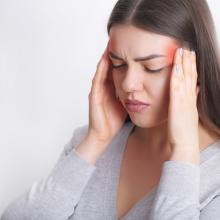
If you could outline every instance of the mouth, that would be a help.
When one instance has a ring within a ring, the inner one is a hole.
[[[125,99],[124,103],[127,104],[140,105],[150,105],[150,104],[143,102],[140,101],[136,99],[131,100],[129,99]]]
[[[150,104],[143,102],[140,101],[135,99],[131,100],[130,99],[126,99],[124,102],[125,105],[128,110],[128,111],[135,112],[142,112],[146,110],[150,105]]]

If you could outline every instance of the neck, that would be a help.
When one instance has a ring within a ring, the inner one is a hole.
[[[132,138],[135,144],[134,147],[138,146],[139,150],[143,151],[149,155],[156,155],[166,153],[170,151],[170,147],[168,139],[167,122],[167,121],[155,127],[147,128],[143,128],[136,126],[134,128],[130,135],[132,135]],[[220,138],[216,136],[215,137],[211,136],[202,126],[200,122],[199,121],[198,128],[199,140],[199,144],[200,152],[210,145],[215,142]]]

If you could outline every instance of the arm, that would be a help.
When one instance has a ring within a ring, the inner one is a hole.
[[[200,168],[194,164],[189,162],[179,161],[166,161],[163,165],[162,173],[157,193],[155,197],[151,211],[150,220],[185,220],[183,219],[197,220],[199,219],[200,211],[199,195],[200,177]]]
[[[41,180],[35,182],[30,189],[20,196],[10,204],[2,215],[1,220],[46,220],[50,219],[57,220],[67,220],[74,212],[74,208],[79,201],[82,193],[96,168],[95,166],[89,163],[78,154],[76,153],[75,148],[81,143],[81,139],[85,136],[84,128],[80,129],[79,128],[74,131],[73,137],[65,147],[58,161],[49,176]]]
[[[163,164],[162,174],[155,199],[151,211],[150,220],[184,220],[182,219],[198,220],[200,216],[199,189],[200,187],[200,156],[199,145],[198,126],[199,122],[198,111],[196,104],[199,91],[199,86],[196,85],[198,75],[196,65],[196,59],[195,52],[191,52],[182,48],[178,48],[174,55],[174,67],[171,73],[170,84],[170,99],[168,113],[168,136],[170,147],[172,153],[170,159]]]
[[[200,168],[196,165],[192,163],[188,162],[180,161],[168,161],[163,164],[163,168],[161,177],[157,193],[155,197],[151,211],[150,220],[185,220],[215,220],[220,219],[220,193],[215,197],[200,211],[199,195],[200,179]]]
[[[201,210],[200,219],[201,220],[215,220],[220,219],[220,194],[218,195],[211,200],[211,202],[210,202]]]

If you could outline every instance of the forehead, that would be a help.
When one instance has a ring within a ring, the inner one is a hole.
[[[169,51],[172,51],[178,46],[176,40],[170,37],[149,32],[145,30],[130,25],[130,26],[119,25],[117,24],[118,25],[113,25],[110,31],[110,50],[120,54],[121,52],[124,53],[130,53],[135,56],[138,55],[142,55],[140,54],[147,55],[146,50],[149,54],[153,53],[157,53],[156,52],[165,54],[169,55]]]

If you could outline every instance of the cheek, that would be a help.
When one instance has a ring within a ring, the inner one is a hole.
[[[113,69],[112,73],[112,77],[115,87],[116,90],[119,91],[120,85],[120,79],[116,73],[115,73]]]
[[[145,83],[145,89],[154,100],[156,100],[160,99],[160,96],[164,93],[166,85],[166,81],[164,77],[158,77],[156,78],[151,80]]]
[[[160,101],[161,109],[166,110],[168,109],[169,102],[170,96],[170,77],[168,77],[164,79],[163,82],[163,88],[161,92]]]
[[[113,69],[112,73],[113,81],[116,89],[117,89],[118,91],[121,86],[123,81],[123,77],[122,74],[120,74],[116,73]]]
[[[155,107],[162,108],[167,107],[167,103],[169,102],[169,92],[170,78],[170,74],[167,74],[160,77],[158,77],[150,81],[146,84],[145,83],[145,88],[152,100],[152,103],[154,103]]]

